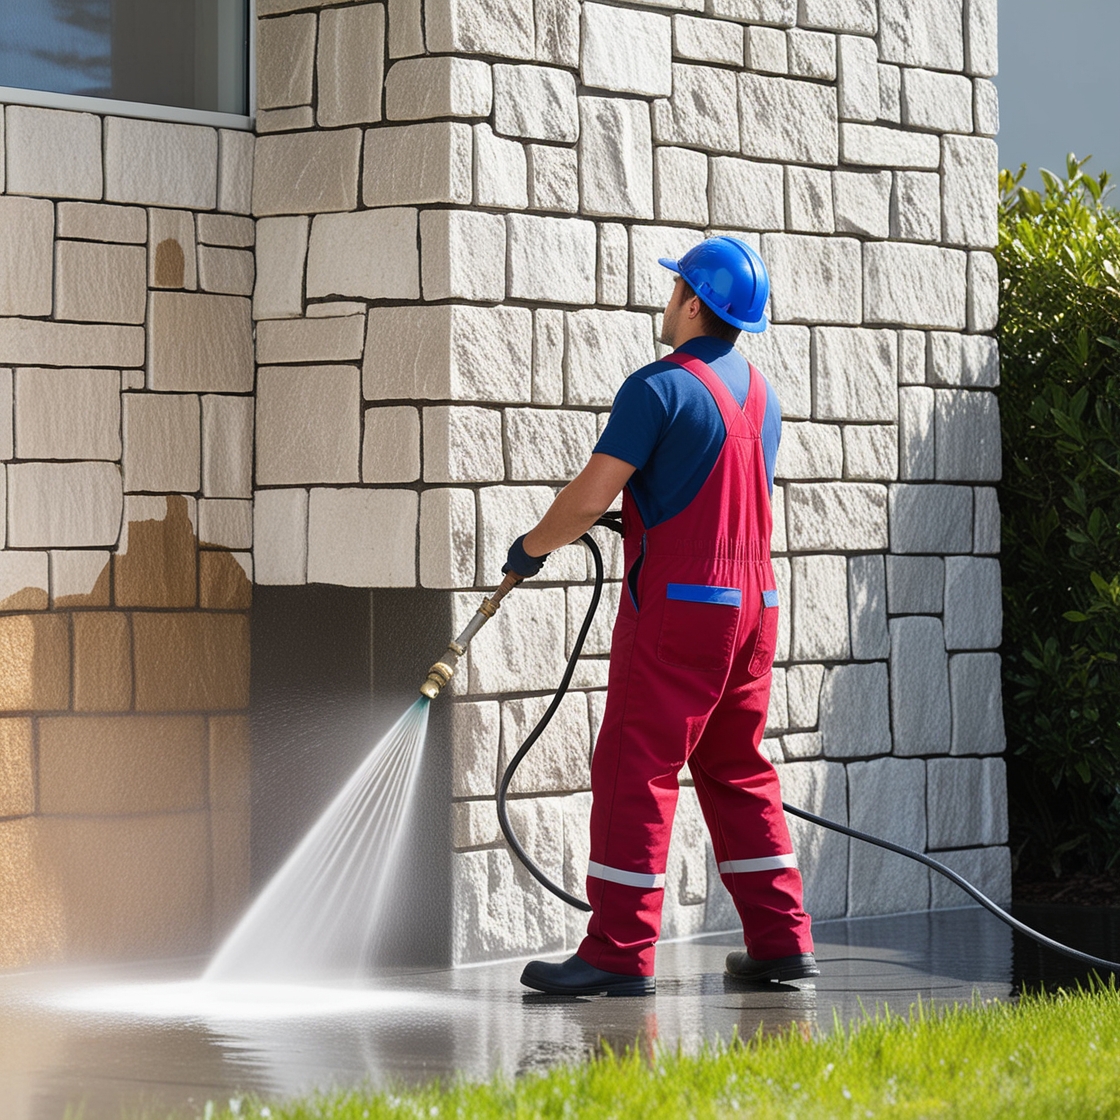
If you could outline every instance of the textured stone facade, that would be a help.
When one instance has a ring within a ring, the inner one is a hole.
[[[590,0],[390,0],[329,7],[311,0],[259,3],[257,135],[8,107],[6,188],[0,206],[0,384],[16,415],[7,443],[6,608],[41,646],[80,660],[78,618],[101,619],[119,664],[132,649],[131,694],[102,667],[115,712],[144,711],[141,659],[159,656],[158,626],[199,626],[198,637],[163,636],[190,651],[220,641],[237,653],[249,585],[331,585],[440,591],[463,623],[497,580],[507,543],[530,526],[589,454],[621,379],[658,354],[659,315],[672,280],[657,264],[712,232],[733,232],[761,250],[773,277],[770,330],[740,345],[776,386],[786,419],[775,493],[775,563],[783,609],[767,749],[792,803],[937,853],[1003,900],[1010,896],[997,650],[1000,638],[995,231],[996,195],[995,0],[650,0],[624,7]],[[560,552],[481,635],[451,689],[453,961],[465,962],[576,945],[583,924],[516,865],[498,835],[493,800],[497,776],[554,686],[587,601],[587,561],[577,547]],[[612,583],[567,701],[517,782],[510,811],[527,847],[569,890],[581,892],[587,855],[588,765],[602,709],[620,550],[605,541]],[[42,679],[26,672],[0,769],[13,884],[52,830],[77,829],[45,796],[42,721],[75,727],[79,680],[56,666]],[[812,911],[819,918],[961,904],[965,897],[916,866],[792,821]],[[209,729],[208,770],[175,699],[158,709],[168,725],[166,805],[200,829],[245,828],[235,784],[218,784],[231,717],[244,695],[192,695],[190,717]],[[664,936],[735,927],[737,920],[710,858],[694,792],[685,778],[667,879]],[[161,600],[152,602],[135,541],[164,540]],[[217,924],[237,889],[199,854],[190,874],[212,876]],[[91,782],[103,819],[133,821]]]

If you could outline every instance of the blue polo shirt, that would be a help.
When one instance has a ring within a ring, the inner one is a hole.
[[[699,379],[675,363],[660,360],[641,368],[626,379],[615,396],[609,421],[594,449],[632,464],[637,469],[628,484],[646,528],[650,528],[678,514],[696,497],[718,459],[726,434],[722,415],[710,392]],[[706,335],[686,342],[678,350],[702,360],[717,374],[742,408],[749,393],[750,364],[728,343]],[[781,408],[769,382],[761,439],[769,487],[773,489],[774,465],[781,434]]]

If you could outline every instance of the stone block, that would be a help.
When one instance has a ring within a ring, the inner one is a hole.
[[[579,64],[580,36],[580,0],[535,0],[535,17],[536,59],[575,69]],[[690,7],[704,0],[687,0]],[[663,6],[655,3],[649,6]]]
[[[985,332],[994,331],[998,322],[999,308],[999,286],[998,265],[993,254],[986,252],[971,252],[968,259],[968,296],[967,305],[968,331],[973,332]]]
[[[358,482],[361,409],[358,368],[351,366],[311,366],[307,367],[264,367],[258,373],[256,416],[256,481],[258,485],[281,485]]]
[[[334,211],[351,211],[357,207],[359,159],[362,131],[353,128],[257,137],[252,185],[253,213],[258,217],[289,214],[310,214]],[[387,173],[383,162],[383,154],[369,138],[382,137],[394,130],[368,131],[365,162],[367,188],[371,177],[389,183],[405,172]],[[394,203],[369,198],[367,190],[366,205],[390,205]],[[439,153],[434,143],[430,151]]]
[[[677,804],[672,834],[667,857],[661,936],[665,938],[680,938],[694,936],[704,932],[709,890],[707,849],[708,845],[707,831],[695,791],[687,786],[681,789]]]
[[[217,392],[247,392],[253,388],[254,358],[249,299],[241,297],[198,293],[156,291],[149,294],[147,387],[160,391]]]
[[[744,73],[739,76],[739,103],[742,116],[741,149],[745,155],[762,159],[805,163],[833,167],[838,159],[837,94],[832,87],[804,81]]]
[[[120,377],[114,370],[19,369],[15,375],[15,453],[22,459],[118,460],[121,455],[120,419]]]
[[[297,317],[303,314],[303,284],[310,220],[307,216],[262,219],[257,223],[256,270],[252,309],[254,319]]]
[[[218,168],[218,208],[228,214],[248,215],[252,208],[252,189],[255,146],[256,139],[252,134],[237,130],[220,129],[218,133],[219,141]]]
[[[1008,908],[1012,903],[1012,858],[1007,846],[998,846],[937,852],[937,859],[975,886],[987,897],[1001,907]],[[931,878],[931,909],[974,907],[974,900],[942,875],[934,874]]]
[[[416,550],[419,502],[417,492],[406,490],[313,488],[310,493],[308,516],[307,582],[363,587],[413,587],[416,582]]]
[[[277,109],[259,109],[255,119],[257,135],[282,132],[308,131],[314,127],[314,112],[310,104],[301,106]]]
[[[584,3],[582,7],[580,72],[582,84],[590,88],[650,96],[667,96],[673,91],[672,64],[672,24],[669,16],[593,3]]]
[[[51,607],[57,610],[73,607],[93,607],[108,606],[110,602],[109,585],[110,554],[102,551],[63,550],[51,553],[50,561],[51,597]]]
[[[8,467],[8,546],[15,548],[50,548],[111,546],[116,544],[120,531],[123,496],[120,470],[116,463],[84,462],[80,463],[33,463],[13,464]]]
[[[791,609],[779,611],[778,628],[775,661],[779,663],[786,662],[791,658],[794,605],[792,588],[793,578],[791,560],[785,557],[774,557],[772,563],[780,603],[786,603]],[[827,629],[830,633],[833,629],[834,617],[829,617]],[[805,612],[805,620],[812,621],[812,610]],[[808,569],[804,569],[804,575],[807,580],[812,572]],[[844,637],[844,645],[847,650],[847,635],[845,630]],[[830,567],[826,572],[831,577],[834,573]],[[825,637],[826,641],[831,640],[826,632]]]
[[[978,77],[974,82],[973,103],[974,131],[979,135],[993,138],[999,133],[1000,122],[998,89],[992,81]]]
[[[420,535],[419,565],[421,586],[429,588],[465,588],[474,586],[476,553],[476,513],[474,492],[468,490],[454,489],[426,489],[421,496],[419,531]]]
[[[747,23],[767,24],[786,28],[794,26],[797,19],[797,0],[710,0],[708,11],[715,16]]]
[[[744,59],[744,31],[741,25],[725,21],[702,18],[683,14],[676,14],[672,16],[673,57],[732,66],[741,66]]]
[[[961,653],[949,658],[949,674],[952,715],[951,753],[955,755],[1001,755],[1007,746],[1004,725],[1000,655],[996,653]]]
[[[876,0],[799,0],[798,21],[799,26],[827,30],[875,35],[878,29],[878,14]]]
[[[164,496],[129,496],[124,503],[124,520],[118,549],[113,558],[113,582],[114,604],[119,607],[197,607],[197,504],[194,498],[181,495]]]
[[[206,395],[201,398],[202,491],[208,497],[247,498],[252,496],[253,399],[245,397],[219,396]]]
[[[424,299],[455,299],[500,301],[505,296],[506,224],[500,215],[450,210],[423,211],[420,218],[421,264]]]
[[[84,202],[60,202],[56,205],[57,223],[57,235],[61,238],[67,238],[135,244],[144,244],[147,239],[147,217],[143,208],[99,204]]]
[[[501,569],[513,540],[536,525],[552,503],[554,492],[550,486],[489,486],[478,490],[480,540],[477,582],[481,586],[497,586],[501,578]],[[560,550],[548,559],[547,570],[549,580],[584,581],[587,577],[587,563],[585,550],[581,547]],[[549,671],[531,691],[551,687],[556,675],[555,671]],[[557,607],[564,619],[564,604]],[[563,660],[562,650],[557,656]]]
[[[853,233],[876,238],[885,238],[890,236],[892,179],[891,172],[836,172],[833,176],[833,188],[836,231]]]
[[[683,148],[659,147],[654,152],[656,212],[658,220],[703,226],[709,222],[708,190],[708,160],[702,153]]]
[[[927,337],[925,332],[912,330],[899,331],[899,384],[907,386],[912,385],[924,385],[926,381],[927,361]]]
[[[870,243],[863,248],[864,284],[863,289],[865,320],[871,323],[894,323],[907,326],[959,330],[965,327],[967,287],[966,279],[967,255],[958,251],[931,246],[891,243]]]
[[[14,379],[12,369],[0,369],[0,460],[8,460],[15,457],[14,442]]]
[[[901,483],[890,488],[891,552],[904,554],[911,553],[951,554],[970,552],[972,543],[972,493],[968,487],[944,485],[909,485]]]
[[[840,426],[810,423],[785,423],[782,429],[782,437],[776,461],[776,477],[785,480],[834,480],[840,478],[843,470],[843,448]]]
[[[253,295],[255,276],[255,259],[252,251],[204,246],[199,246],[198,251],[199,284],[204,290],[224,294],[248,296]]]
[[[965,69],[969,74],[990,77],[998,73],[998,31],[997,0],[965,0]]]
[[[936,136],[921,133],[904,131],[879,125],[851,122],[840,124],[840,155],[843,163],[874,168],[906,168],[936,170],[940,165],[940,145]]]
[[[631,252],[630,305],[663,310],[672,294],[676,276],[659,263],[660,258],[678,259],[699,242],[698,231],[677,227],[633,225],[630,231]]]
[[[789,74],[789,65],[786,33],[778,28],[762,26],[748,26],[745,30],[745,56],[747,68],[759,72],[780,75]]]
[[[532,5],[516,0],[490,0],[486,3],[479,3],[475,0],[449,0],[424,11],[425,33],[427,50],[434,54],[479,54],[526,60],[532,60],[535,54],[534,14]]]
[[[390,70],[385,83],[386,113],[389,120],[421,120],[437,117],[488,117],[493,104],[493,86],[490,66],[478,60],[449,57],[425,57],[396,62]]]
[[[252,219],[236,215],[203,213],[196,215],[197,236],[200,244],[228,248],[250,248],[255,244],[256,224]],[[142,213],[128,208],[109,208],[104,209],[119,211],[123,214]],[[142,235],[138,240],[144,240]]]
[[[591,747],[586,696],[581,693],[569,693],[561,702],[551,722],[518,769],[510,787],[511,794],[569,791],[589,789]],[[501,745],[498,773],[503,773],[513,755],[536,725],[551,701],[551,697],[542,696],[523,699],[503,701],[501,705]]]
[[[522,210],[528,206],[527,163],[525,148],[518,142],[503,139],[495,135],[488,124],[480,124],[473,127],[474,147],[475,204],[480,205]]]
[[[793,556],[791,563],[793,584],[791,659],[797,661],[824,661],[847,660],[850,656],[848,603],[847,598],[847,564],[844,557],[832,555]],[[791,602],[787,594],[782,601]]]
[[[890,235],[900,240],[934,242],[940,241],[941,221],[941,199],[940,176],[935,173],[899,171],[895,173],[891,208]]]
[[[978,554],[996,554],[1000,552],[1001,544],[1001,520],[998,493],[996,489],[991,487],[976,487],[974,491],[974,532],[973,551]]]
[[[927,769],[930,850],[1007,843],[1007,800],[1005,766],[1003,759],[948,758],[930,760]]]
[[[31,719],[0,719],[0,817],[13,817],[30,815],[35,812],[35,778]]]
[[[805,664],[789,666],[786,671],[787,712],[790,728],[797,729],[816,728],[819,717],[819,704],[825,668],[821,665]]]
[[[200,407],[198,397],[193,395],[136,393],[122,394],[123,462],[125,491],[171,492],[192,493],[200,489]]]
[[[300,363],[361,360],[365,331],[365,315],[358,314],[339,317],[263,321],[257,325],[257,361],[261,364]]]
[[[128,118],[106,117],[104,134],[105,201],[201,210],[215,209],[217,198],[218,136],[214,129],[188,125]]]
[[[963,336],[955,332],[931,332],[928,336],[928,367],[927,380],[934,385],[960,385],[962,381],[962,346]]]
[[[901,123],[902,116],[901,101],[901,67],[879,63],[880,119],[886,121],[897,124]]]
[[[53,365],[73,367],[111,367],[117,369],[142,366],[144,351],[144,331],[141,327],[94,324],[74,324],[30,319],[0,318],[0,362],[25,366]]]
[[[854,239],[841,237],[825,238],[791,234],[764,234],[762,241],[762,255],[767,264],[773,285],[771,297],[772,317],[777,322],[836,322],[857,324],[862,320],[859,266],[860,243]]]
[[[420,0],[388,0],[387,8],[388,24],[388,56],[393,59],[423,54],[425,49],[423,28],[422,7]]]
[[[998,401],[994,393],[964,390],[939,390],[936,395],[936,477],[940,480],[967,481],[998,481],[1003,473]]]
[[[308,491],[300,489],[286,490],[258,490],[254,495],[254,558],[256,582],[263,585],[284,585],[303,584],[307,582],[307,543]]]
[[[505,413],[506,441],[511,481],[535,481],[552,480],[566,482],[574,478],[587,462],[597,438],[596,417],[590,412],[529,409],[507,409]]]
[[[892,746],[887,666],[884,661],[866,664],[839,665],[825,671],[819,694],[819,719],[822,745],[825,757],[833,760],[890,754]]]
[[[654,217],[652,143],[648,110],[643,102],[631,99],[582,97],[580,101],[580,138],[579,142],[581,211],[590,215],[650,218]],[[621,12],[626,9],[606,9]]]
[[[501,733],[501,711],[498,701],[460,702],[453,703],[451,715],[451,739],[452,797],[493,797],[497,786],[499,745]]]
[[[584,644],[583,651],[585,656],[607,656],[610,650],[614,622],[617,614],[622,587],[620,582],[609,582],[604,585],[602,597],[593,622]],[[591,597],[591,587],[585,584],[568,587],[567,592],[567,634],[565,652],[569,657],[584,621]],[[601,540],[602,534],[596,534]]]
[[[48,556],[46,552],[12,551],[0,551],[0,611],[27,611],[47,609],[49,598]]]
[[[630,373],[655,360],[651,322],[647,315],[628,311],[605,311],[590,309],[567,313],[565,319],[566,341],[564,365],[566,403],[570,406],[609,406],[619,386]]]
[[[909,386],[899,389],[899,478],[910,481],[931,479],[935,478],[935,395],[933,389],[917,386]]]
[[[320,14],[317,53],[317,122],[322,127],[334,127],[380,121],[381,117],[381,94],[385,37],[385,9],[379,4],[325,10]],[[389,85],[386,81],[386,97],[388,101]]]
[[[786,229],[798,232],[832,234],[836,228],[833,201],[832,174],[825,170],[793,166],[785,168],[786,186]]]
[[[964,45],[963,0],[881,0],[879,41],[882,58],[886,61],[912,66],[959,72],[964,69]]]
[[[52,313],[52,269],[54,222],[54,211],[51,203],[43,199],[0,197],[0,315],[46,316]]]
[[[542,309],[534,312],[534,331],[532,385],[531,399],[534,404],[558,405],[564,402],[564,312],[557,309]]]
[[[316,15],[309,12],[277,18],[257,21],[257,104],[262,110],[311,104],[316,48]],[[332,37],[332,24],[338,21],[330,19],[336,12],[324,12],[322,37],[329,42]],[[380,48],[374,56],[379,63],[382,53]],[[325,73],[320,66],[320,76]],[[380,73],[376,83],[380,85]]]
[[[968,556],[955,556],[946,558],[945,597],[945,643],[949,650],[994,649],[1000,646],[1002,635],[1002,590],[999,559]]]
[[[660,144],[672,144],[696,148],[710,152],[739,152],[740,136],[735,73],[731,71],[707,66],[673,63],[673,94],[671,98],[654,101],[652,113],[654,139]]]
[[[853,329],[838,327],[820,327],[813,331],[812,365],[813,369],[814,416],[819,419],[867,421],[892,421],[896,419],[897,399],[897,345],[894,332],[886,330]]]
[[[785,225],[784,174],[780,166],[727,157],[717,157],[710,160],[711,223],[719,225],[756,230],[783,230]]]
[[[890,643],[887,627],[887,595],[884,556],[877,554],[850,556],[848,564],[849,603],[852,653],[853,658],[860,661],[885,660],[889,654]]]
[[[907,68],[903,70],[902,95],[902,122],[910,128],[938,132],[972,133],[973,128],[973,89],[971,81],[963,75],[941,73],[925,69]]]
[[[17,614],[0,616],[0,711],[53,711],[68,709],[70,701],[71,657],[68,618],[60,614]]]
[[[418,299],[420,294],[417,210],[409,208],[364,210],[347,214],[319,214],[312,223],[307,259],[306,293],[308,297],[347,296],[368,299]]]
[[[943,238],[946,243],[974,248],[993,248],[998,237],[998,150],[994,140],[977,137],[947,136],[943,138],[942,183]]]
[[[143,247],[78,241],[57,241],[55,248],[55,313],[58,318],[88,322],[143,323],[147,291],[146,282],[146,255]]]
[[[780,486],[775,486],[771,495],[772,518],[771,541],[770,545],[772,553],[783,553],[788,551],[787,535],[785,521],[785,499],[784,488]]]
[[[855,35],[840,35],[837,42],[839,116],[841,120],[874,122],[880,115],[879,52],[874,39]]]
[[[850,826],[913,849],[924,850],[927,820],[925,764],[922,760],[883,758],[865,762],[852,763],[846,769]],[[854,844],[849,854],[849,893],[848,912],[851,916],[926,910],[930,898],[929,872],[925,867],[897,854],[865,844]]]
[[[197,271],[196,238],[194,215],[183,210],[151,209],[149,213],[149,253],[148,284],[152,287],[179,289],[197,289]]]
[[[844,428],[843,443],[844,460],[843,479],[855,481],[895,481],[899,475],[899,450],[898,427],[894,425],[852,425]]]
[[[366,399],[445,400],[528,403],[531,393],[532,345],[532,311],[521,307],[414,306],[374,308],[369,311],[362,386]]]
[[[424,478],[426,482],[439,483],[475,482],[501,480],[505,474],[502,437],[503,413],[496,409],[466,406],[438,406],[424,408]]]
[[[737,344],[739,351],[767,377],[777,392],[785,419],[805,419],[811,415],[811,332],[807,327],[771,324],[763,334],[741,334]]]
[[[910,616],[892,618],[890,622],[891,649],[890,660],[892,726],[894,735],[894,754],[902,756],[949,754],[951,715],[945,640],[941,622],[937,618]]]
[[[252,605],[253,560],[251,551],[206,550],[198,554],[199,605],[206,610],[249,610]]]
[[[626,227],[617,223],[598,223],[599,242],[599,256],[597,272],[598,303],[616,307],[626,306],[629,298],[630,261],[629,238]]]
[[[888,539],[887,522],[887,487],[873,484],[841,482],[793,484],[787,487],[787,530],[790,551],[810,551],[834,548],[853,551],[886,548]]]
[[[456,851],[473,848],[492,847],[501,843],[502,837],[493,799],[482,801],[462,801],[452,803],[452,845]]]
[[[789,71],[791,75],[825,81],[835,81],[838,73],[836,36],[794,27],[787,34]]]
[[[494,130],[501,135],[570,143],[578,139],[580,127],[575,79],[567,70],[542,66],[516,66],[499,64],[494,67]],[[488,111],[476,115],[488,115]]]
[[[526,146],[529,186],[529,204],[532,209],[558,211],[573,214],[579,210],[578,158],[574,150],[551,145],[536,144]]]
[[[849,855],[849,838],[790,816],[786,818],[803,881],[805,904],[819,921],[829,917],[842,917],[847,911],[847,867]],[[783,799],[798,807],[841,823],[848,821],[846,768],[841,764],[818,760],[792,763],[779,767],[779,776]]]
[[[249,550],[252,546],[252,503],[247,500],[225,499],[201,499],[198,504],[198,538],[201,545],[233,550]]]
[[[363,482],[384,483],[414,482],[420,478],[420,418],[418,410],[409,406],[388,406],[365,409],[362,443],[362,478]]]
[[[5,128],[7,192],[12,195],[29,195],[76,199],[98,199],[102,198],[103,178],[100,118],[90,113],[68,112],[11,104],[6,111]]]
[[[944,600],[944,559],[936,556],[909,556],[891,555],[886,558],[886,568],[888,607],[890,614],[942,614]]]
[[[597,237],[594,223],[572,218],[556,218],[517,214],[507,218],[508,270],[508,289],[511,297],[525,300],[575,304],[593,304],[596,298]]]

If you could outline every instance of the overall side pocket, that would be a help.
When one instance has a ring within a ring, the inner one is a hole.
[[[730,664],[738,629],[742,593],[740,589],[696,584],[671,584],[667,587],[664,611],[657,649],[658,659],[671,666],[708,671],[726,671]]]
[[[776,651],[779,611],[778,591],[774,589],[762,591],[762,607],[758,632],[748,671],[751,677],[759,677],[769,670],[772,665]]]

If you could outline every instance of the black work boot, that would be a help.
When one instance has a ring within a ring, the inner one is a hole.
[[[754,960],[746,950],[734,950],[727,955],[725,968],[727,975],[737,980],[748,982],[781,982],[818,976],[820,972],[813,953],[803,953],[770,960]]]
[[[538,991],[552,994],[585,995],[639,996],[655,994],[655,980],[654,976],[639,976],[615,973],[599,969],[573,954],[568,960],[558,963],[532,961],[524,968],[520,983]]]

